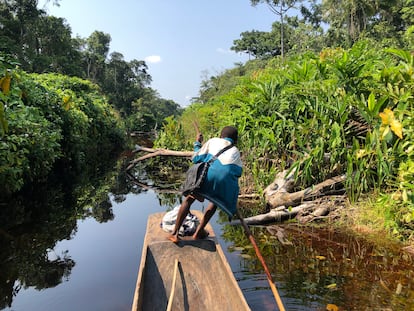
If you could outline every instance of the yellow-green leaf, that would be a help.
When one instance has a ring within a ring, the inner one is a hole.
[[[391,129],[394,133],[397,136],[401,139],[403,138],[402,133],[402,125],[398,120],[394,119],[391,123],[390,125]]]
[[[402,133],[402,124],[395,118],[394,113],[391,109],[387,108],[385,108],[383,112],[379,113],[383,125],[389,125],[391,129],[392,132],[401,139],[403,138]],[[383,133],[382,137],[384,138],[387,133],[388,133],[387,128],[386,128]]]
[[[11,81],[11,76],[7,75],[1,79],[0,82],[0,87],[3,93],[6,95],[9,93]]]
[[[396,290],[396,294],[399,295],[401,294],[402,290],[403,287],[401,283],[398,283]]]
[[[337,286],[337,284],[335,283],[333,283],[328,285],[324,288],[331,289],[338,287]]]
[[[402,194],[402,198],[404,202],[408,202],[408,194],[406,189],[404,189]]]
[[[383,131],[382,135],[382,139],[384,139],[390,131],[390,127],[388,126],[386,126]]]
[[[337,306],[334,304],[327,304],[326,309],[328,311],[337,311],[339,310],[338,306]]]
[[[382,123],[383,125],[387,125],[391,124],[392,120],[395,118],[394,115],[393,111],[388,108],[385,108],[383,112],[379,113],[380,119],[381,117]]]
[[[72,99],[71,95],[65,95],[63,98],[63,107],[66,111],[70,109],[71,99]]]
[[[373,111],[375,108],[376,102],[375,97],[373,93],[371,93],[368,98],[368,107],[369,111]]]
[[[359,149],[356,154],[358,160],[359,159],[363,157],[367,154],[365,149]]]

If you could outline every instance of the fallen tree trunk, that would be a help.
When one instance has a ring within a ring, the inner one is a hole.
[[[244,221],[249,225],[263,225],[271,223],[278,223],[295,218],[302,224],[318,219],[322,218],[329,214],[331,210],[343,207],[346,197],[344,196],[327,196],[317,200],[304,202],[296,207],[290,208],[284,206],[280,206],[271,210],[267,213],[244,218]],[[239,220],[235,220],[230,224],[238,224]]]
[[[315,207],[315,203],[308,202],[289,209],[284,206],[280,206],[277,208],[271,210],[267,213],[245,218],[243,219],[247,225],[261,225],[278,222],[282,222],[291,219],[295,218],[298,213],[303,210],[309,208]],[[236,220],[231,222],[231,224],[239,224],[240,220]]]
[[[342,175],[330,178],[318,184],[300,191],[295,192],[291,192],[294,185],[294,171],[291,171],[288,175],[288,169],[276,175],[275,181],[265,188],[264,193],[266,201],[270,208],[275,208],[279,206],[295,206],[311,198],[317,198],[325,195],[333,189],[336,185],[346,181],[346,175]]]

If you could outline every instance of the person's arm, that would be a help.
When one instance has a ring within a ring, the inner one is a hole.
[[[203,140],[203,136],[200,134],[198,134],[196,139],[197,139],[194,143],[194,151],[195,151],[194,155],[192,159],[193,163],[205,162],[206,158],[208,158],[211,139],[206,142],[202,145]]]
[[[196,137],[196,141],[194,143],[194,152],[198,152],[201,149],[203,140],[203,135],[200,133],[198,133]]]

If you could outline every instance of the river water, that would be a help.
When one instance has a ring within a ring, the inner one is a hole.
[[[13,221],[3,221],[0,230],[1,253],[0,260],[0,310],[17,311],[130,310],[132,302],[148,214],[169,210],[179,202],[180,197],[176,195],[162,196],[151,190],[144,190],[137,185],[129,184],[124,175],[120,178],[117,174],[104,177],[112,181],[112,187],[83,186],[88,192],[78,192],[77,197],[63,195],[61,191],[40,191],[44,200],[39,203],[29,199],[16,205],[7,215]],[[276,283],[286,310],[414,310],[414,277],[413,258],[392,245],[372,244],[359,237],[332,229],[321,229],[305,227],[295,224],[252,228],[253,232]],[[217,213],[211,222],[237,280],[252,310],[278,310],[261,265],[240,227],[227,224],[224,215]],[[283,246],[275,236],[275,232],[282,230],[287,243]],[[20,209],[24,205],[36,204],[27,216]],[[194,209],[203,210],[207,202],[193,204]],[[90,200],[91,193],[95,193],[95,200]],[[51,208],[44,210],[44,206],[49,204]]]

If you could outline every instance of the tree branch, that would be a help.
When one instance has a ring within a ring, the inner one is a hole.
[[[149,153],[131,161],[126,169],[127,171],[134,167],[136,163],[149,158],[159,156],[166,156],[187,157],[191,157],[195,154],[194,153],[193,151],[177,151],[165,149],[156,149],[144,147],[136,145],[135,148],[136,148],[133,152],[135,153],[140,151],[144,151]]]

